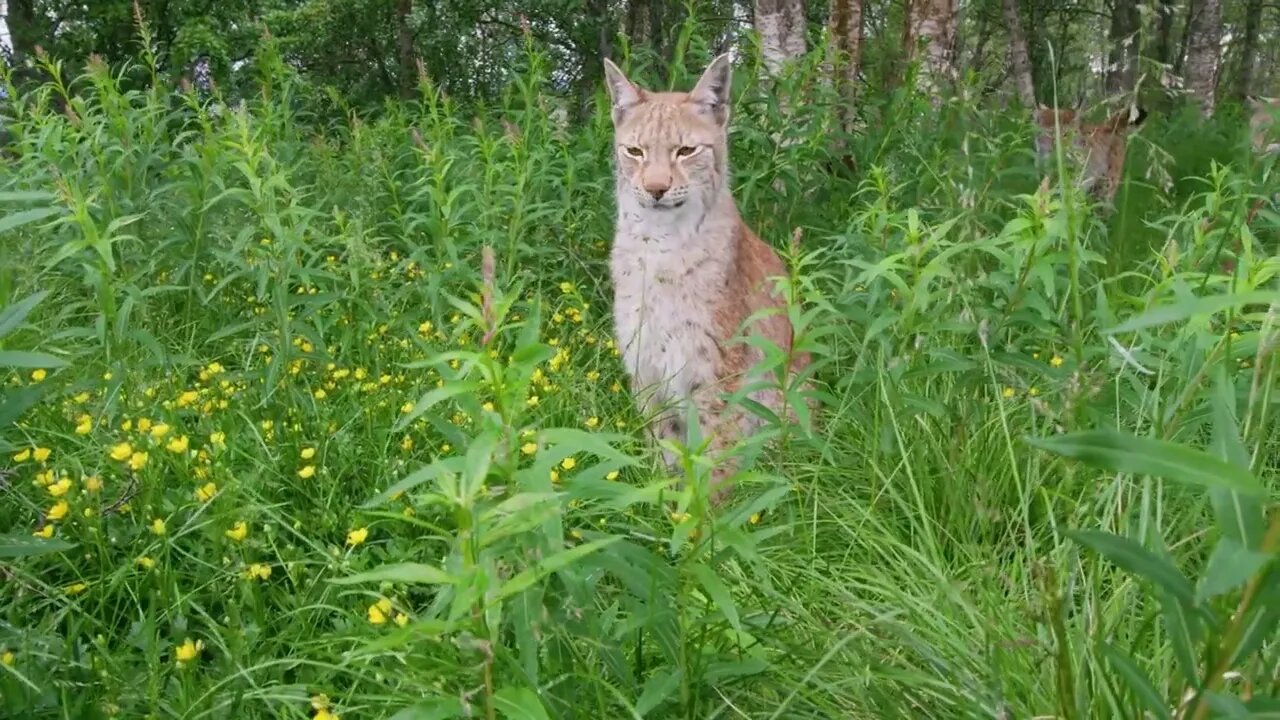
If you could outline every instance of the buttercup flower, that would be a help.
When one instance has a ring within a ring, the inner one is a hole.
[[[164,519],[158,518],[154,518],[150,526],[150,529],[152,533],[158,536],[162,536],[166,534],[166,523]]]
[[[47,539],[52,537],[54,533],[54,525],[50,523],[47,523],[38,530],[33,532],[33,536]]]
[[[566,470],[572,470],[576,465],[576,460],[572,456],[564,458],[564,459],[561,463],[561,467]]]
[[[74,430],[76,434],[83,435],[90,433],[93,427],[93,421],[91,416],[87,415],[82,415],[77,419],[77,424]]]
[[[56,497],[60,497],[66,494],[72,487],[72,481],[68,477],[64,477],[46,487],[51,496]]]
[[[98,492],[102,486],[102,480],[97,476],[89,476],[84,479],[84,487],[87,492],[94,493]]]
[[[232,528],[225,531],[224,535],[233,541],[239,542],[244,540],[248,533],[247,524],[243,521],[237,521]]]
[[[254,563],[244,570],[244,578],[247,580],[259,580],[264,581],[270,578],[272,571],[271,566],[260,563]]]
[[[138,451],[132,454],[129,459],[129,465],[132,470],[137,471],[142,469],[147,464],[149,457],[147,452]]]
[[[306,460],[313,459],[316,453],[316,449],[312,447],[308,447],[301,450],[300,455],[301,459]]]
[[[378,625],[385,624],[392,609],[392,603],[384,597],[375,603],[369,606],[367,611],[368,619],[371,624]]]
[[[164,423],[158,423],[152,426],[149,434],[152,438],[157,440],[161,439],[170,432],[170,426]]]
[[[404,613],[396,613],[394,620],[397,626],[401,627],[405,627],[409,621],[409,617]]]
[[[31,373],[30,377],[33,382],[40,382],[44,380],[47,376],[47,371],[43,369],[36,369]]]
[[[347,534],[346,542],[349,546],[355,547],[365,542],[368,535],[368,529],[364,527],[353,529]]]
[[[188,436],[182,435],[172,439],[167,443],[166,448],[169,451],[173,453],[184,453],[188,450],[189,444]]]
[[[32,448],[26,448],[11,456],[14,463],[22,463],[27,461],[31,458],[32,452]]]
[[[199,397],[199,393],[193,390],[189,390],[180,394],[176,401],[176,405],[179,407],[185,407],[195,402]]]
[[[112,447],[109,454],[112,459],[119,461],[127,461],[133,454],[133,450],[131,445],[127,442],[123,442]]]
[[[1015,394],[1015,390],[1011,387],[1005,387],[1002,392],[1003,398],[1012,398]]]
[[[137,423],[137,430],[141,433],[148,433],[152,428],[153,422],[147,418],[140,418]]]
[[[13,652],[6,649],[3,653],[0,653],[0,664],[12,667],[15,663],[15,656]]]
[[[1064,359],[1060,356],[1055,354],[1050,360],[1050,364],[1054,367],[1061,367],[1064,363]]]
[[[606,479],[612,481],[616,480],[619,476],[619,471],[615,470],[606,473]]]
[[[55,503],[46,513],[46,518],[50,521],[58,521],[64,518],[69,513],[69,505],[65,500]]]
[[[38,447],[33,450],[33,458],[38,462],[44,463],[51,455],[51,451],[50,448]]]
[[[215,432],[210,435],[210,445],[216,449],[225,449],[226,445],[226,434],[223,432]]]
[[[528,455],[532,455],[536,453],[537,449],[537,445],[533,442],[529,442],[522,445],[521,450],[522,453]]]
[[[194,494],[196,499],[201,502],[207,502],[213,498],[217,492],[217,487],[215,483],[210,482],[196,489]]]
[[[175,649],[175,662],[178,667],[182,667],[186,663],[194,661],[197,659],[204,646],[203,641],[198,640],[193,642],[189,637],[182,644]]]
[[[144,569],[149,570],[155,568],[156,561],[152,558],[148,556],[141,556],[136,561],[137,564]]]
[[[314,465],[306,465],[297,472],[298,477],[305,479],[312,478],[315,474],[316,469]]]

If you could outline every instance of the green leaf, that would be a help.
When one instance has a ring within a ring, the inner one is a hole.
[[[1168,706],[1148,677],[1130,658],[1126,652],[1104,642],[1101,646],[1103,656],[1124,681],[1140,705],[1154,718],[1162,719],[1171,717]]]
[[[1161,611],[1164,627],[1170,641],[1176,661],[1186,683],[1197,687],[1199,682],[1198,676],[1199,670],[1196,650],[1200,642],[1202,631],[1201,621],[1190,606],[1170,593],[1157,589],[1156,594],[1161,606]]]
[[[0,428],[6,427],[15,421],[25,412],[39,402],[45,393],[45,384],[38,384],[0,393]]]
[[[463,708],[460,701],[456,698],[440,698],[431,700],[402,709],[392,716],[389,720],[451,720],[462,716]]]
[[[709,568],[701,564],[695,564],[692,569],[700,584],[715,605],[724,615],[729,624],[736,630],[741,631],[741,626],[736,605],[729,590],[718,576]]]
[[[1030,445],[1113,472],[1143,474],[1210,488],[1221,488],[1252,495],[1264,495],[1266,490],[1250,472],[1198,450],[1162,440],[1138,437],[1110,430],[1092,430],[1045,438],[1024,438]]]
[[[621,539],[617,537],[609,537],[586,543],[561,551],[518,573],[501,586],[495,594],[494,601],[499,602],[526,589],[541,579],[588,555],[612,544]]]
[[[48,295],[48,291],[42,291],[33,294],[0,310],[0,338],[5,337],[20,325],[34,308]]]
[[[1250,549],[1260,549],[1265,529],[1262,502],[1260,498],[1225,489],[1216,488],[1210,490],[1210,498],[1217,524],[1224,537],[1232,539],[1242,547]],[[1217,385],[1213,398],[1213,432],[1212,449],[1219,458],[1243,469],[1249,469],[1249,455],[1241,441],[1233,407],[1234,392],[1223,370],[1218,373]]]
[[[1280,293],[1272,291],[1257,291],[1253,292],[1195,298],[1154,308],[1105,331],[1109,334],[1124,333],[1164,324],[1182,321],[1198,315],[1213,314],[1229,308],[1252,304],[1268,304],[1280,301]]]
[[[1070,530],[1065,533],[1071,539],[1105,557],[1119,567],[1149,580],[1179,599],[1189,604],[1194,603],[1194,591],[1190,582],[1171,564],[1131,539],[1103,531],[1089,530]]]
[[[526,688],[502,688],[495,693],[494,698],[495,706],[505,719],[512,720],[549,720],[549,717],[541,701],[534,692]]]
[[[0,233],[9,231],[30,223],[37,222],[56,214],[60,211],[56,208],[47,207],[25,210],[0,216]]]
[[[479,384],[474,381],[453,381],[427,392],[418,400],[411,411],[400,418],[396,423],[393,430],[398,431],[407,426],[432,407],[439,403],[462,394],[474,392],[479,389]]]
[[[12,533],[10,534],[0,535],[0,558],[19,558],[30,557],[66,551],[76,546],[58,539],[45,539],[32,536],[28,534]]]
[[[384,565],[373,570],[341,578],[330,579],[331,584],[348,585],[373,582],[395,582],[409,584],[421,584],[442,585],[455,584],[457,579],[435,566],[418,563],[395,563]]]
[[[1230,537],[1223,537],[1217,544],[1206,565],[1197,594],[1197,602],[1202,602],[1231,591],[1239,587],[1274,559],[1272,556],[1247,549]]]
[[[1267,641],[1275,638],[1276,628],[1280,626],[1280,564],[1272,566],[1261,579],[1253,595],[1252,603],[1246,613],[1240,640],[1229,663],[1229,667],[1237,667]]]
[[[4,191],[0,193],[0,203],[17,202],[51,202],[57,199],[55,194],[43,191]]]
[[[35,368],[58,368],[65,367],[70,363],[47,353],[24,351],[0,351],[0,367]]]
[[[636,713],[642,717],[656,709],[664,702],[679,688],[681,673],[678,668],[665,667],[657,670],[646,681],[643,689],[635,707]]]

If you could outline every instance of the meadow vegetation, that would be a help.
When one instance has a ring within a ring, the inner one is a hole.
[[[673,478],[646,442],[612,340],[607,262],[613,219],[610,126],[603,87],[590,117],[561,124],[550,102],[548,61],[531,49],[500,102],[456,104],[423,75],[414,97],[366,114],[321,114],[328,100],[281,61],[267,38],[255,58],[258,85],[238,108],[146,83],[153,61],[72,68],[75,93],[55,83],[11,92],[10,145],[0,166],[0,451],[0,714],[5,717],[364,718],[629,718],[1270,717],[1280,696],[1280,519],[1274,501],[1280,468],[1276,163],[1250,154],[1243,114],[1226,106],[1207,122],[1190,109],[1155,112],[1133,140],[1115,213],[1099,214],[1072,188],[1070,158],[1037,169],[1028,119],[961,89],[938,107],[909,88],[865,99],[862,130],[839,139],[834,95],[821,80],[821,50],[781,79],[762,81],[758,57],[739,61],[732,126],[734,190],[746,220],[787,259],[786,289],[800,346],[813,351],[821,413],[815,430],[775,423],[723,509],[706,503],[707,467],[697,445],[679,449],[684,472]],[[683,88],[710,55],[692,30],[681,35],[671,85]]]

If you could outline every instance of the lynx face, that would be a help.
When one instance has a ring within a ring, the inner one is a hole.
[[[667,220],[701,217],[720,194],[727,180],[727,140],[729,68],[727,61],[712,66],[690,93],[649,92],[633,84],[611,63],[605,65],[608,85],[613,101],[617,196],[621,210],[668,216]]]
[[[1035,115],[1038,130],[1036,144],[1038,159],[1044,162],[1052,155],[1057,131],[1061,131],[1062,140],[1083,167],[1082,185],[1096,198],[1108,204],[1112,203],[1123,174],[1129,132],[1143,123],[1148,114],[1143,108],[1135,108],[1132,114],[1127,110],[1116,114],[1099,124],[1082,124],[1077,111],[1040,106]]]

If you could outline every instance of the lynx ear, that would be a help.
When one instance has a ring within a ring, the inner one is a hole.
[[[613,62],[606,58],[604,62],[606,84],[612,103],[611,114],[615,125],[620,122],[626,111],[641,102],[643,98],[643,91],[633,84]]]
[[[704,111],[719,125],[724,126],[728,120],[732,67],[729,54],[725,53],[716,58],[706,69],[689,95],[690,100]]]

